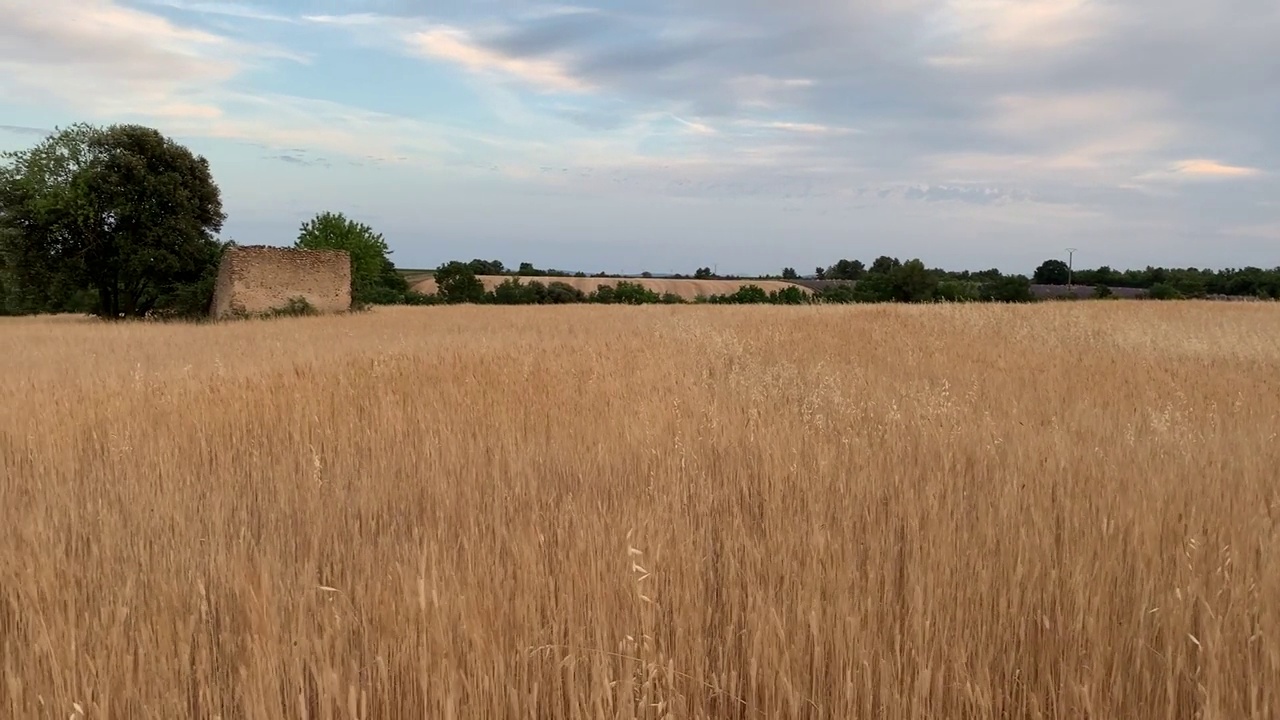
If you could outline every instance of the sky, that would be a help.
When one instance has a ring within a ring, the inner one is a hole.
[[[30,147],[52,129],[76,123],[141,123],[158,129],[209,159],[228,217],[221,236],[245,244],[289,245],[303,222],[321,211],[341,212],[383,233],[400,267],[433,267],[446,260],[480,258],[587,272],[689,272],[705,264],[723,273],[775,273],[787,265],[806,273],[842,258],[919,257],[931,266],[1025,272],[1073,247],[1076,267],[1280,266],[1280,2],[1262,0],[608,0],[589,5],[510,0],[0,0],[0,150]]]

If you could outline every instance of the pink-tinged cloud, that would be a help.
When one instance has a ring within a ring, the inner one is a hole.
[[[549,91],[579,93],[591,90],[591,85],[570,72],[565,64],[552,59],[535,59],[510,56],[472,41],[464,31],[446,27],[439,28],[413,33],[410,37],[411,48],[416,52],[428,57],[458,65],[477,73],[506,75]]]
[[[1254,177],[1263,173],[1260,169],[1248,167],[1228,165],[1213,160],[1203,159],[1187,159],[1174,164],[1173,171],[1183,175],[1210,178],[1239,178]]]

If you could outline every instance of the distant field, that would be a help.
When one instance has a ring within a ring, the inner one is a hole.
[[[404,277],[411,287],[421,282],[434,276],[434,270],[416,269],[398,269],[397,271]]]
[[[0,320],[0,718],[444,719],[551,718],[1171,720],[1280,718],[1280,313],[1275,305],[1136,302],[1016,306],[604,306],[376,308],[367,313],[213,325],[109,324],[71,317]]]
[[[562,282],[588,293],[594,291],[602,284],[615,285],[621,280],[639,284],[658,293],[673,293],[690,301],[700,295],[729,294],[735,292],[744,285],[753,284],[769,292],[798,286],[790,282],[757,280],[712,280],[645,278],[622,278],[534,277],[519,277],[521,282],[538,281],[543,283]],[[435,293],[437,289],[434,278],[420,280],[412,286],[416,291],[429,294]],[[479,276],[488,291],[507,280],[509,276]],[[802,292],[811,293],[810,289],[801,287]]]

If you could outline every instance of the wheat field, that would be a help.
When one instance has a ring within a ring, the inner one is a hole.
[[[1087,302],[1020,307],[956,306],[397,308],[343,316],[205,325],[103,324],[73,317],[0,321],[0,715],[4,718],[904,718],[1276,719],[1280,709],[1280,308],[1266,304]]]

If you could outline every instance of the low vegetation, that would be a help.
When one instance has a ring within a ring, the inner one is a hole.
[[[226,218],[208,161],[150,127],[125,124],[101,128],[82,123],[56,132],[28,149],[0,154],[0,314],[87,313],[110,319],[146,317],[203,318],[210,310],[218,264],[230,242],[215,238]],[[1057,258],[1042,263],[1031,276],[1002,274],[998,269],[974,272],[928,268],[921,260],[879,256],[869,265],[844,258],[804,279],[790,266],[776,276],[748,278],[718,275],[713,267],[697,267],[690,280],[741,280],[733,290],[690,298],[680,291],[653,292],[635,279],[603,283],[587,289],[567,278],[620,279],[617,275],[541,269],[526,261],[511,271],[500,260],[451,261],[432,272],[440,291],[426,294],[413,290],[406,274],[396,270],[387,241],[369,225],[328,210],[302,223],[294,245],[303,249],[344,249],[352,260],[352,306],[478,303],[507,304],[653,304],[691,301],[721,304],[752,304],[974,302],[1028,302],[1038,298],[1032,286],[1080,285],[1088,290],[1067,297],[1111,298],[1118,284],[1152,299],[1220,297],[1280,298],[1280,269],[1252,268],[1217,270],[1147,268],[1141,271],[1114,271],[1107,267],[1076,271]],[[522,277],[564,277],[564,281],[518,283],[486,290],[479,275]],[[779,280],[793,283],[804,289],[764,287]],[[425,281],[423,273],[414,273],[414,283]]]
[[[287,317],[298,317],[313,316],[321,314],[306,298],[299,296],[289,299],[284,305],[259,313],[251,313],[239,312],[231,314],[232,319],[273,319]]]
[[[856,281],[842,282],[834,281],[816,289],[781,281],[730,280],[704,276],[701,269],[694,279],[652,279],[570,278],[548,281],[513,275],[496,282],[501,276],[480,276],[475,271],[481,261],[444,263],[436,270],[432,279],[423,283],[434,290],[428,294],[415,293],[409,304],[556,304],[579,303],[617,304],[674,304],[688,302],[719,304],[763,304],[792,305],[816,303],[862,303],[954,301],[1028,302],[1034,300],[1026,277],[1006,277],[984,281],[940,281],[918,260],[912,260],[883,272],[870,272]],[[670,288],[699,287],[711,284],[734,287],[732,291],[700,295],[690,298],[675,291],[659,292],[650,287],[653,283]],[[588,292],[580,286],[586,282],[597,286]]]
[[[1072,277],[1065,263],[1051,259],[1037,269],[1033,276],[1003,274],[998,270],[953,272],[928,267],[921,261],[881,256],[869,268],[859,261],[842,260],[808,278],[799,278],[793,268],[785,268],[780,277],[750,278],[715,275],[710,268],[699,268],[692,277],[678,276],[623,278],[602,273],[555,274],[522,262],[520,270],[508,273],[500,261],[443,262],[428,278],[418,273],[414,287],[406,295],[406,304],[559,304],[579,302],[645,304],[689,302],[723,304],[900,303],[963,302],[1027,303],[1043,299],[1106,299],[1118,296],[1107,283],[1118,280],[1134,283],[1123,287],[1127,296],[1160,300],[1225,297],[1257,299],[1280,299],[1280,270],[1170,271],[1148,268],[1147,274],[1115,273],[1109,270],[1081,271]],[[732,291],[693,294],[692,288],[711,283],[734,287]],[[644,292],[652,284],[668,288],[667,293]],[[1055,272],[1061,263],[1062,278]]]
[[[1086,304],[711,308],[562,306],[531,314],[491,307],[379,308],[368,314],[221,324],[113,325],[66,317],[4,319],[0,333],[0,524],[0,716],[16,718],[757,718],[1271,718],[1280,716],[1279,394],[1280,318],[1273,306],[1139,302]]]

